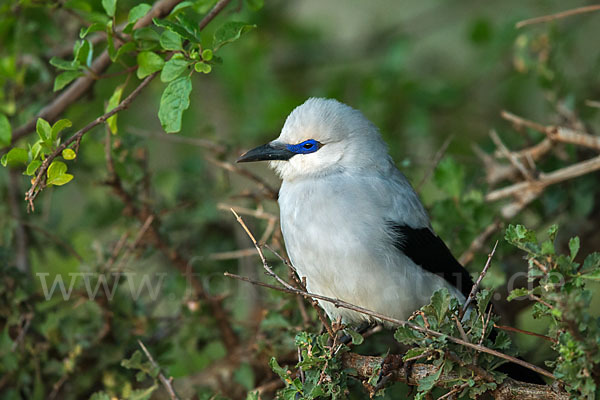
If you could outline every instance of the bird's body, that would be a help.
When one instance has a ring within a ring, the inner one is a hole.
[[[281,229],[289,256],[300,277],[305,277],[309,292],[336,298],[399,319],[406,319],[416,310],[427,303],[435,290],[445,287],[463,302],[472,284],[470,277],[432,230],[427,213],[409,182],[395,166],[377,129],[360,112],[334,100],[310,99],[290,114],[278,139],[241,157],[239,161],[271,160],[271,165],[283,179],[279,195]],[[340,317],[344,323],[356,325],[369,319],[366,315],[320,302],[333,321]]]
[[[428,218],[416,195],[402,174],[390,163],[384,170],[366,171],[342,171],[314,180],[300,179],[282,184],[279,199],[282,232],[290,259],[300,277],[306,277],[307,289],[311,292],[339,299],[391,317],[404,320],[420,307],[428,303],[432,292],[445,286],[458,297],[464,300],[463,295],[441,277],[430,272],[425,271],[394,245],[397,240],[403,240],[389,227],[394,223],[417,227],[429,226]],[[327,302],[320,302],[322,306],[334,321],[340,315],[344,323],[355,325],[367,319],[367,315],[335,306]]]

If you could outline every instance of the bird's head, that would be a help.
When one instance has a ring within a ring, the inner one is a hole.
[[[322,176],[350,169],[362,169],[387,168],[390,164],[390,159],[385,145],[376,127],[359,111],[332,99],[310,98],[306,102],[294,109],[287,119],[279,137],[271,142],[248,151],[239,158],[237,162],[247,162],[269,160],[272,168],[285,180],[290,180]]]

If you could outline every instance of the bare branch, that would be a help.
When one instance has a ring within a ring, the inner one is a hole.
[[[546,22],[567,17],[574,15],[596,11],[600,10],[600,5],[590,5],[569,10],[549,15],[533,18],[517,22],[515,26],[518,29],[528,25]]]
[[[171,400],[180,400],[172,385],[172,377],[167,379],[160,369],[159,365],[156,362],[141,340],[137,339],[138,343],[149,360],[154,367],[159,370],[158,377],[161,383],[166,390]]]
[[[474,284],[464,304],[459,316],[461,319],[470,304],[474,299],[479,287],[482,280],[486,274],[491,264],[491,260],[496,250],[498,244],[497,240],[491,252],[488,256],[487,262],[486,263],[477,280]]]

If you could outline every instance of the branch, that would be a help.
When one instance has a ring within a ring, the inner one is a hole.
[[[486,274],[491,264],[491,260],[496,250],[498,244],[497,240],[491,252],[488,256],[488,258],[486,263],[477,280],[474,284],[464,304],[459,317],[461,320],[470,303],[474,300],[475,296],[476,295],[482,280]]]
[[[396,326],[408,327],[419,332],[436,337],[443,337],[452,342],[472,349],[477,351],[486,353],[520,365],[546,377],[556,380],[556,377],[551,373],[543,369],[532,364],[481,345],[475,344],[417,325],[410,322],[401,320],[358,306],[348,303],[344,301],[312,293],[291,287],[281,287],[254,280],[249,278],[225,272],[224,275],[256,285],[288,293],[301,295],[307,298],[312,298],[331,303],[337,308],[343,308],[358,312],[372,317],[379,320],[389,322]]]
[[[44,160],[37,172],[37,175],[30,188],[25,195],[25,199],[28,203],[28,209],[32,211],[34,210],[34,206],[33,202],[40,191],[38,188],[52,161],[65,149],[73,143],[79,142],[84,135],[96,126],[104,122],[113,115],[128,107],[131,102],[137,97],[144,87],[146,87],[158,73],[156,72],[146,77],[138,86],[138,87],[133,90],[118,106],[91,122],[62,143],[55,151]]]
[[[156,362],[141,340],[138,339],[138,343],[149,360],[154,367],[159,370],[158,377],[160,381],[165,388],[169,396],[173,400],[180,400],[172,385],[173,378],[171,376],[168,380],[160,369],[159,365]]]
[[[518,29],[528,25],[551,21],[554,20],[563,18],[574,15],[596,11],[600,10],[600,5],[590,5],[569,10],[549,15],[533,18],[521,21],[516,23],[515,27]]]
[[[42,118],[51,123],[55,122],[65,109],[76,101],[92,87],[96,81],[94,77],[102,74],[112,63],[106,49],[92,64],[88,73],[84,76],[79,78],[58,96],[52,102],[46,106],[33,118],[25,124],[13,130],[11,143],[15,143],[20,139],[28,135],[34,131],[38,118]],[[137,21],[134,27],[136,29],[150,25],[153,18],[159,18],[169,14],[174,7],[183,0],[159,0],[153,7],[146,16]],[[120,46],[116,42],[115,46]]]
[[[491,394],[496,400],[537,400],[541,399],[550,400],[568,400],[570,395],[552,386],[532,384],[513,380],[507,377]],[[376,374],[384,361],[383,357],[366,356],[353,353],[344,353],[342,356],[342,365],[345,369],[349,369],[352,376],[362,380],[367,380]],[[394,381],[403,382],[413,386],[417,385],[425,378],[437,371],[437,367],[430,364],[424,364],[418,363],[408,367],[402,365],[394,371],[391,377]],[[453,372],[442,374],[438,382],[438,386],[444,386],[444,382],[458,381],[462,380],[460,376]]]

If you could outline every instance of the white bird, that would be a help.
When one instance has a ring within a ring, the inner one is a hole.
[[[311,98],[295,109],[288,117],[278,138],[241,156],[237,162],[270,160],[270,165],[283,180],[278,199],[282,232],[289,257],[299,276],[304,278],[309,292],[339,299],[405,321],[413,312],[429,302],[433,291],[445,287],[463,303],[473,284],[471,277],[432,229],[428,215],[417,195],[406,178],[396,167],[378,130],[361,112],[332,99]],[[370,321],[367,315],[335,306],[327,302],[319,303],[333,321],[340,317],[345,324],[358,325]]]

